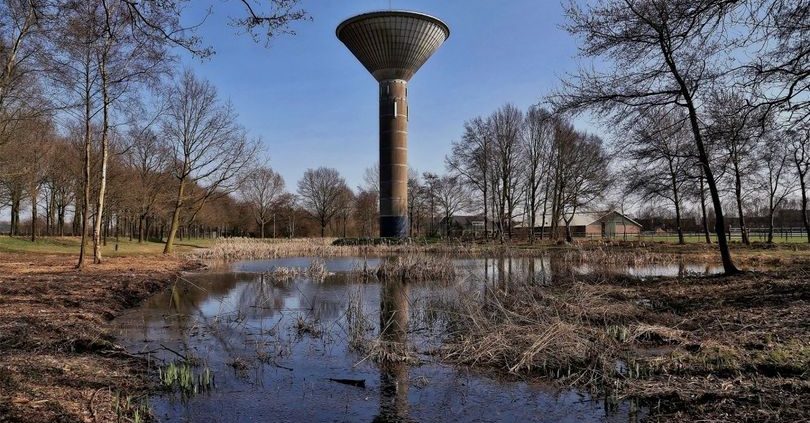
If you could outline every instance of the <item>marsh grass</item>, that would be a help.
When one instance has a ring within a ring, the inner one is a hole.
[[[345,313],[347,325],[346,331],[348,340],[348,346],[351,351],[364,351],[369,341],[368,333],[373,330],[374,326],[370,318],[364,312],[362,294],[358,288],[349,292],[349,297],[347,303],[347,308]]]
[[[314,317],[307,319],[300,315],[298,315],[293,325],[294,329],[299,336],[303,336],[305,335],[317,338],[321,336],[325,332],[318,318]]]
[[[455,297],[431,303],[433,320],[444,324],[443,344],[436,352],[447,362],[487,368],[524,377],[539,377],[563,386],[589,390],[611,401],[637,400],[649,407],[654,416],[674,419],[709,416],[709,420],[762,421],[793,420],[810,412],[804,400],[810,368],[810,339],[805,328],[809,316],[805,300],[808,288],[796,268],[780,274],[749,274],[731,278],[708,277],[660,278],[650,283],[626,277],[598,275],[569,275],[543,287],[517,278],[506,284],[460,289]]]
[[[328,271],[324,260],[319,257],[315,257],[311,261],[309,266],[305,268],[301,267],[291,267],[277,266],[266,272],[262,275],[273,281],[284,283],[289,282],[297,278],[307,278],[314,281],[322,282],[328,277],[334,274]]]
[[[574,245],[562,254],[564,264],[578,264],[597,263],[602,265],[625,266],[636,266],[652,264],[670,264],[679,262],[683,259],[683,255],[679,254],[664,252],[643,248],[639,248],[628,250],[620,250],[599,246],[588,246]]]
[[[346,315],[348,340],[347,345],[349,350],[362,355],[362,357],[357,364],[367,361],[371,361],[379,364],[402,363],[414,365],[419,363],[418,356],[413,347],[405,339],[404,333],[401,340],[392,340],[387,333],[391,328],[387,326],[381,328],[375,333],[375,327],[370,317],[363,312],[361,290],[350,291],[345,317]],[[393,324],[390,321],[387,325]]]
[[[495,255],[527,254],[534,255],[541,253],[541,250],[514,249],[507,245],[487,244],[467,244],[449,241],[440,243],[410,241],[395,243],[347,244],[338,242],[332,238],[270,239],[240,238],[219,238],[208,248],[196,250],[190,253],[190,258],[212,262],[222,261],[270,259],[295,256],[322,257],[355,256],[388,256],[424,253],[450,255],[456,257],[471,257],[482,254]]]
[[[451,257],[442,255],[418,254],[393,257],[382,261],[382,262],[375,272],[378,279],[383,280],[418,281],[450,281],[455,280],[457,273]]]
[[[171,362],[164,367],[159,367],[159,378],[162,386],[166,389],[173,391],[180,392],[184,398],[188,398],[197,394],[210,391],[214,386],[214,376],[210,369],[207,365],[202,365],[202,369],[197,372],[196,367],[184,360]]]

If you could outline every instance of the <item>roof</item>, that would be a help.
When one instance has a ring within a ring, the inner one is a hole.
[[[610,210],[608,211],[579,212],[574,215],[570,223],[571,226],[587,226],[604,220],[614,214],[624,218],[631,223],[639,227],[644,227],[640,223],[624,214],[614,210]],[[535,225],[538,227],[543,224],[543,215],[536,217]],[[551,225],[551,215],[545,215],[545,223],[547,227]],[[565,221],[561,219],[559,225],[564,225]],[[525,227],[525,223],[521,223],[517,227]]]
[[[475,222],[479,222],[483,224],[484,219],[483,216],[479,215],[474,216],[470,215],[455,215],[450,217],[452,225],[456,225],[464,227],[467,226],[471,226]],[[446,220],[446,218],[442,218],[441,223],[442,225]]]

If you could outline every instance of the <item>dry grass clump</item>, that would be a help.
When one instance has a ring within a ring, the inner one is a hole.
[[[323,332],[323,328],[318,319],[313,318],[311,319],[306,319],[299,315],[293,325],[294,328],[297,334],[300,336],[306,335],[314,337],[320,337]]]
[[[806,322],[810,320],[810,288],[805,270],[791,268],[779,273],[749,273],[729,278],[713,277],[658,278],[654,283],[633,283],[619,277],[579,277],[575,280],[559,280],[547,287],[514,280],[509,284],[461,292],[456,300],[437,303],[445,322],[446,342],[440,351],[442,358],[455,363],[480,366],[523,376],[538,376],[560,384],[587,389],[617,401],[632,399],[647,405],[656,420],[687,421],[808,421],[810,405],[806,400],[810,390],[810,336]]]
[[[588,248],[584,248],[576,245],[563,253],[563,262],[570,264],[578,264],[595,263],[607,265],[624,266],[635,266],[651,264],[671,264],[683,259],[683,255],[658,251],[642,248],[638,248],[630,250],[617,249],[604,247]]]
[[[362,345],[362,349],[358,351],[365,354],[364,360],[370,360],[377,363],[395,363],[418,364],[419,360],[417,355],[411,346],[407,342],[389,341],[379,338],[369,340]]]
[[[333,275],[334,273],[327,270],[325,263],[322,259],[316,258],[311,261],[309,266],[305,268],[301,267],[288,267],[280,266],[274,267],[270,270],[264,273],[269,279],[280,282],[287,282],[297,278],[307,278],[316,281],[322,282],[329,276]]]
[[[588,325],[588,303],[599,303],[599,298],[579,295],[582,290],[580,286],[570,286],[555,292],[532,292],[529,286],[510,287],[509,293],[488,289],[484,292],[462,295],[447,313],[449,341],[442,350],[444,358],[457,363],[498,368],[514,374],[538,374],[583,385],[599,385],[613,370],[616,357],[613,353],[617,348],[618,341],[608,336],[603,328]]]
[[[246,238],[221,238],[216,240],[211,247],[194,251],[191,256],[197,259],[212,261],[222,260],[226,261],[241,260],[252,260],[269,259],[299,255],[320,257],[338,255],[340,248],[332,247],[330,239],[311,238],[303,239],[268,239]]]
[[[350,292],[346,313],[348,344],[349,349],[364,356],[361,361],[370,360],[377,363],[398,363],[415,364],[419,362],[416,352],[405,340],[404,334],[400,334],[402,340],[393,340],[390,332],[393,327],[383,327],[378,334],[372,334],[375,326],[367,315],[363,312],[361,295],[359,290]]]
[[[364,314],[362,304],[362,296],[360,290],[354,290],[349,293],[349,299],[347,303],[346,318],[347,323],[348,345],[350,350],[357,351],[363,351],[368,341],[368,332],[372,330],[374,326],[370,319]]]
[[[376,276],[381,280],[422,281],[448,281],[456,279],[456,269],[450,257],[424,254],[409,255],[399,256],[384,260],[376,270]]]

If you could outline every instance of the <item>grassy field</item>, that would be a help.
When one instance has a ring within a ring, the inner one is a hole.
[[[32,243],[29,238],[19,237],[0,236],[0,252],[36,253],[43,254],[78,254],[80,247],[80,239],[76,237],[41,237]],[[114,238],[108,238],[106,246],[102,247],[102,255],[107,257],[126,256],[140,256],[157,255],[162,253],[164,244],[157,242],[146,242],[140,243],[123,238],[116,242]],[[179,253],[188,252],[198,248],[206,248],[213,244],[215,240],[211,239],[186,239],[177,242],[175,251]],[[90,253],[92,256],[92,246],[90,245]]]
[[[677,235],[644,235],[639,238],[641,241],[656,242],[666,242],[677,243],[678,239]],[[800,236],[784,237],[776,234],[774,238],[774,243],[779,244],[786,244],[807,243],[807,239],[806,236]],[[695,235],[691,234],[684,237],[686,243],[705,243],[705,239],[704,235]],[[767,237],[754,234],[751,237],[751,241],[764,243]],[[729,239],[733,243],[741,243],[741,238],[737,234]],[[717,241],[716,236],[712,235],[712,240],[715,244]]]

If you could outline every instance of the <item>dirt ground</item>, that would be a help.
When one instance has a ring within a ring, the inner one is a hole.
[[[196,265],[174,257],[122,257],[110,258],[100,265],[91,265],[83,271],[74,270],[75,256],[4,253],[0,256],[0,422],[96,422],[119,421],[121,417],[131,417],[148,380],[141,373],[145,367],[140,358],[131,356],[114,344],[113,339],[105,328],[106,323],[122,311],[172,283],[180,271],[193,269]]]

